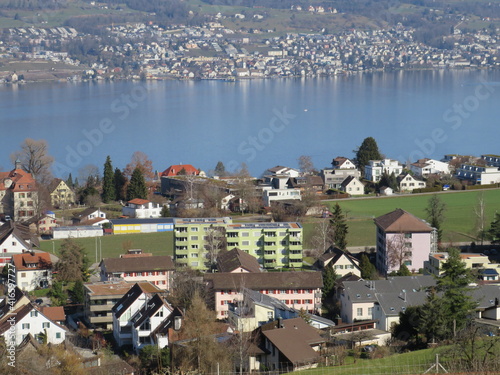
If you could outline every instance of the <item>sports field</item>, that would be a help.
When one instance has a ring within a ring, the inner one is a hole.
[[[126,253],[127,249],[141,249],[145,252],[153,253],[153,255],[173,255],[173,232],[163,232],[159,233],[131,234],[110,235],[96,238],[89,238],[73,239],[86,250],[92,262],[96,262],[96,248],[97,250],[97,260],[99,261],[101,252],[103,258],[117,257],[121,254]],[[47,251],[51,253],[55,251],[56,256],[63,240],[49,240],[45,241],[41,241],[41,250]]]
[[[392,211],[397,208],[403,209],[422,219],[426,219],[425,209],[432,194],[424,194],[422,195],[412,195],[393,197],[380,197],[343,200],[338,201],[343,211],[347,214],[349,227],[348,246],[375,246],[375,226],[372,219]],[[500,189],[491,190],[455,192],[453,191],[438,193],[439,198],[446,204],[445,221],[443,225],[443,242],[471,242],[475,240],[476,215],[474,213],[474,207],[476,206],[479,194],[483,194],[486,207],[486,222],[488,227],[494,217],[495,212],[500,212]],[[325,202],[331,207],[337,202]],[[312,226],[308,222],[305,227]],[[308,227],[306,233],[310,232]]]

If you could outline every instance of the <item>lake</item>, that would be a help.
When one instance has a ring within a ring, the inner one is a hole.
[[[375,138],[382,153],[403,162],[424,157],[441,159],[447,153],[474,154],[499,153],[500,97],[500,71],[455,71],[441,70],[375,73],[312,79],[276,79],[239,81],[232,83],[217,81],[96,82],[39,84],[0,86],[0,106],[3,146],[0,161],[3,170],[11,169],[10,155],[25,138],[46,139],[56,162],[53,173],[64,178],[70,171],[76,178],[79,169],[89,164],[96,164],[101,170],[107,154],[111,156],[114,166],[122,168],[128,163],[134,151],[144,151],[153,162],[154,168],[162,171],[172,164],[188,163],[208,172],[221,160],[231,172],[245,162],[253,175],[260,175],[265,169],[277,165],[297,167],[297,157],[309,154],[317,168],[329,167],[332,159],[337,156],[353,157],[353,152],[368,135]]]

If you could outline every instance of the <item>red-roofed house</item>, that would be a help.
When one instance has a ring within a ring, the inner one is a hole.
[[[0,212],[11,217],[14,221],[23,220],[27,220],[36,215],[36,205],[38,196],[36,182],[31,174],[21,169],[21,164],[18,159],[15,164],[15,168],[9,172],[0,172]]]
[[[52,264],[49,253],[45,252],[29,252],[25,253],[12,255],[12,263],[15,267],[17,285],[24,291],[32,291],[38,287],[45,288],[52,284]]]
[[[132,200],[128,201],[124,207],[122,207],[122,215],[131,218],[159,218],[161,215],[162,206],[158,203],[154,203],[148,200],[136,198]]]
[[[50,320],[55,322],[59,324],[64,324],[66,317],[64,310],[64,307],[60,306],[45,306],[43,307],[42,308],[42,313]]]
[[[198,169],[189,164],[182,164],[178,165],[172,165],[165,170],[161,174],[162,177],[170,177],[179,175],[179,172],[181,172],[181,176],[182,174],[189,175],[199,175],[200,173]]]

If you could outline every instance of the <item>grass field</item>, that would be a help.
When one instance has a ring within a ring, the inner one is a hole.
[[[102,250],[102,258],[117,257],[127,251],[124,249],[141,249],[145,252],[153,253],[153,255],[173,255],[173,232],[163,232],[159,233],[137,234],[128,234],[112,235],[95,238],[87,238],[75,239],[75,241],[83,247],[87,252],[92,262],[96,261],[96,246],[100,255]],[[45,241],[41,241],[41,250],[47,251],[51,253],[55,251],[56,256],[63,241],[64,240],[49,240]]]
[[[339,200],[338,202],[342,209],[347,215],[349,224],[348,246],[375,246],[375,226],[372,219],[392,211],[397,208],[401,208],[422,219],[426,219],[425,209],[431,194],[425,195],[410,195],[398,197],[383,197],[363,199]],[[458,192],[445,192],[437,194],[447,207],[445,215],[446,219],[443,225],[443,241],[452,243],[461,242],[471,242],[475,240],[474,231],[476,223],[476,218],[474,214],[474,208],[480,193],[484,194],[487,214],[486,222],[488,227],[494,217],[495,212],[500,210],[500,189],[493,190]],[[306,242],[310,236],[314,222],[306,222],[304,227]],[[328,206],[333,206],[336,202],[327,202]]]

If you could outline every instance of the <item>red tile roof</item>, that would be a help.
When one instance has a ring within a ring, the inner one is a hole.
[[[185,170],[187,175],[198,175],[199,173],[197,169],[191,165],[189,164],[183,164],[179,165],[173,165],[169,167],[164,171],[161,174],[161,176],[171,177],[172,176],[177,176],[179,172],[183,169]]]
[[[22,270],[35,270],[48,269],[52,268],[52,263],[50,258],[50,254],[46,252],[37,253],[33,253],[29,253],[16,254],[12,256],[13,262],[17,271]],[[36,267],[27,267],[27,264],[36,264]]]
[[[129,204],[142,205],[149,203],[151,201],[147,200],[138,198],[136,198],[129,201],[128,202]]]
[[[57,307],[53,307],[45,306],[46,307],[42,307],[42,314],[46,316],[49,320],[56,321],[64,321],[66,318],[64,311],[64,308],[61,306]]]

